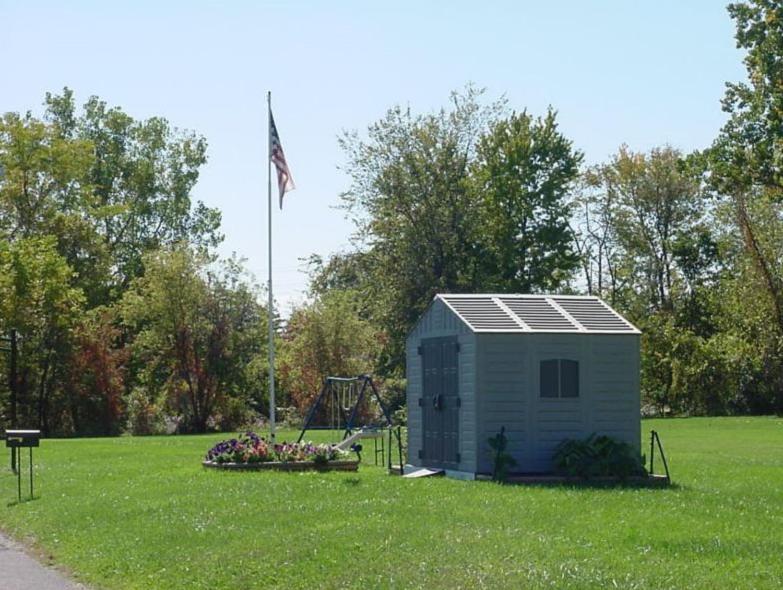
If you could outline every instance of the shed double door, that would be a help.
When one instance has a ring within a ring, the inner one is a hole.
[[[423,397],[418,401],[422,408],[423,428],[422,462],[425,466],[438,467],[456,466],[459,462],[459,408],[460,404],[458,384],[458,343],[456,337],[441,337],[422,340],[421,349],[423,373]]]

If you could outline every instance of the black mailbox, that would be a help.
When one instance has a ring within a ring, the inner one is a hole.
[[[26,448],[39,447],[41,434],[40,430],[5,430],[6,448]]]
[[[12,457],[12,465],[15,469],[17,477],[18,501],[21,502],[21,458],[19,449],[24,448],[29,448],[30,499],[34,499],[33,482],[33,463],[32,448],[40,446],[41,431],[37,430],[23,429],[5,430],[6,447],[11,449]],[[20,460],[16,461],[17,457]]]

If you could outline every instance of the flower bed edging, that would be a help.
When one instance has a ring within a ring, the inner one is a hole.
[[[358,471],[359,461],[332,461],[325,463],[319,463],[312,461],[286,462],[265,462],[243,463],[218,463],[210,461],[203,461],[202,465],[208,468],[226,470],[249,471],[274,470],[283,471]]]
[[[304,471],[314,470],[327,471],[331,470],[356,471],[358,463],[348,452],[329,444],[316,444],[306,441],[301,441],[290,443],[284,441],[280,443],[269,441],[251,431],[249,431],[234,438],[218,442],[207,453],[202,462],[204,466],[218,468],[245,470],[263,470]]]

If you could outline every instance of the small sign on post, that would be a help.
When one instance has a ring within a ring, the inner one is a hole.
[[[21,448],[29,448],[29,466],[30,488],[30,499],[34,499],[33,462],[33,455],[32,448],[40,446],[41,430],[5,430],[6,447],[11,449],[12,453],[17,453],[17,460],[16,471],[18,483],[18,501],[21,502]]]

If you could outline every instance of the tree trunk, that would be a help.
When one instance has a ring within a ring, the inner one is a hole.
[[[775,319],[779,334],[783,335],[783,300],[780,287],[768,262],[765,258],[757,239],[747,208],[746,202],[742,196],[735,197],[737,216],[746,249],[750,255],[753,262],[759,272],[773,304]]]
[[[46,437],[48,434],[47,405],[48,406],[46,398],[47,382],[51,360],[51,348],[45,356],[42,375],[40,381],[39,388],[37,409],[38,419],[38,427]]]

